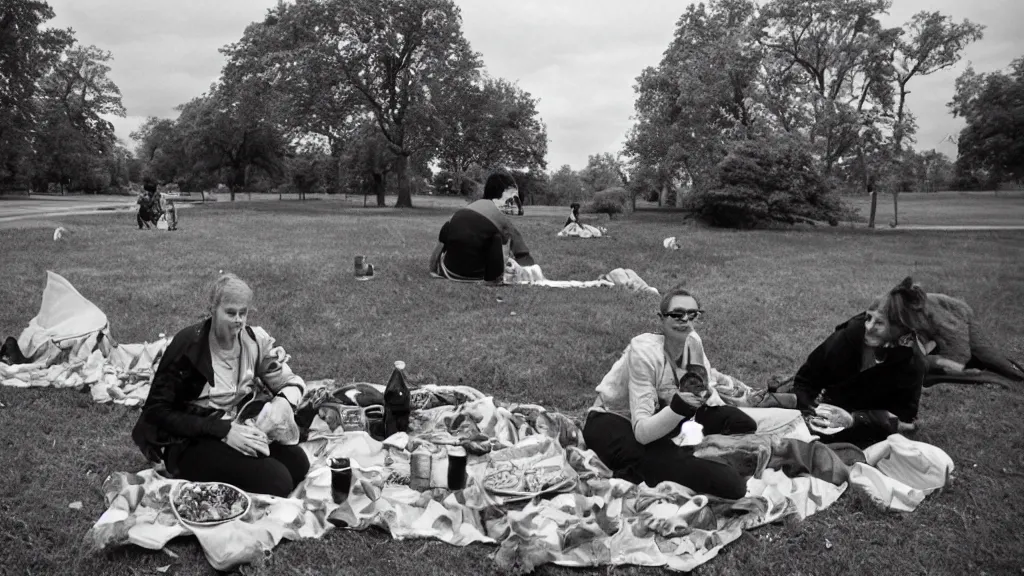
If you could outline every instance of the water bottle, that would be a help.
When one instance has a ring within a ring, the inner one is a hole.
[[[410,392],[405,379],[404,373],[405,363],[401,361],[396,361],[395,366],[384,392],[384,416],[385,438],[389,437],[395,433],[408,431],[409,425],[409,416],[411,408],[410,399]]]

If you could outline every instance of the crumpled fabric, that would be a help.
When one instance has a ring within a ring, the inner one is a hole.
[[[734,501],[694,493],[691,489],[668,481],[652,487],[613,478],[593,452],[571,442],[572,435],[561,429],[569,423],[536,405],[507,405],[466,387],[435,386],[420,399],[434,405],[412,413],[410,432],[396,434],[381,443],[364,432],[336,432],[316,418],[308,440],[300,444],[312,463],[307,477],[287,499],[252,494],[253,509],[243,517],[211,528],[190,528],[179,523],[170,510],[169,492],[178,480],[168,480],[149,470],[134,474],[116,473],[103,485],[109,508],[91,530],[86,540],[100,550],[130,543],[156,550],[177,536],[195,534],[212,566],[223,571],[258,560],[283,540],[320,537],[335,526],[358,530],[380,528],[395,538],[434,538],[460,547],[476,542],[498,545],[494,558],[498,569],[526,572],[548,563],[570,566],[642,565],[689,571],[710,560],[745,531],[792,516],[803,518],[831,506],[847,488],[808,474],[793,478],[766,465],[770,455],[759,452],[809,434],[801,418],[792,419],[794,411],[771,408],[745,409],[759,424],[758,434],[733,437],[710,435],[701,443],[727,455],[730,445],[755,455],[750,468],[761,471],[747,481],[747,496]],[[490,450],[468,454],[466,489],[452,492],[442,489],[418,491],[410,488],[411,450],[425,442],[441,446],[464,444],[476,438],[487,438]],[[899,455],[917,447],[892,438],[891,446],[874,449],[871,460],[910,481],[916,474],[931,479],[931,469],[899,465]],[[328,458],[347,457],[352,465],[352,480],[347,501],[333,502]],[[516,490],[493,490],[488,475],[500,471],[511,475]],[[560,475],[537,476],[533,469],[550,467]],[[465,398],[459,405],[432,404],[445,398]]]
[[[514,260],[510,259],[506,268],[505,283],[558,288],[622,287],[633,291],[658,295],[657,289],[648,285],[636,272],[630,269],[616,268],[594,280],[585,281],[573,280],[552,280],[545,278],[538,265],[523,267],[516,264]]]
[[[912,512],[927,496],[946,485],[954,468],[953,460],[940,448],[926,443],[910,440],[899,434],[893,434],[886,439],[867,448],[864,452],[866,463],[856,463],[851,467],[850,480],[852,484],[861,488],[876,502],[887,508],[902,511]]]
[[[94,345],[97,334],[107,331],[108,323],[106,315],[96,306],[75,289],[69,281],[55,272],[47,271],[47,279],[43,292],[39,312],[29,322],[18,338],[18,345],[25,357],[35,362],[50,362],[64,351],[75,348],[88,337],[92,336]],[[93,349],[89,348],[87,354]]]

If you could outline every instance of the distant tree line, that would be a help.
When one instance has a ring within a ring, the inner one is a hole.
[[[110,54],[94,46],[84,46],[77,42],[71,29],[44,28],[43,24],[55,16],[46,2],[30,0],[5,0],[0,6],[0,191],[19,190],[74,190],[97,192],[124,186],[141,171],[129,151],[117,142],[113,126],[105,117],[126,115],[118,88],[108,77]]]
[[[885,28],[879,19],[891,6],[891,0],[713,0],[688,6],[678,22],[675,36],[658,66],[646,69],[637,80],[636,119],[623,151],[640,194],[659,197],[664,204],[670,194],[712,223],[741,226],[768,220],[837,220],[845,210],[836,196],[839,191],[854,191],[872,195],[869,225],[873,226],[877,193],[890,192],[895,202],[900,191],[935,189],[951,181],[949,161],[936,152],[916,153],[911,148],[918,123],[906,102],[915,79],[957,64],[966,45],[981,38],[983,26],[934,12],[920,12],[900,27]],[[802,171],[786,178],[789,168]]]

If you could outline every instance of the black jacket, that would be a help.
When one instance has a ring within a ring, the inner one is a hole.
[[[812,352],[795,376],[794,386],[799,408],[805,411],[814,410],[820,393],[823,402],[838,406],[850,412],[854,419],[854,427],[842,433],[842,439],[834,437],[829,440],[854,442],[884,439],[888,435],[897,431],[897,424],[884,413],[889,412],[904,422],[913,422],[917,416],[922,385],[927,368],[924,356],[916,346],[896,346],[890,349],[884,362],[862,371],[861,366],[866,313],[862,313],[839,325],[833,333]]]
[[[207,382],[214,382],[214,373],[210,353],[209,342],[212,320],[208,319],[178,332],[165,350],[155,374],[148,397],[132,433],[133,440],[150,461],[166,460],[165,449],[170,445],[184,442],[190,439],[204,437],[224,438],[230,430],[231,422],[222,418],[224,412],[191,404],[200,396]],[[251,326],[245,326],[245,332],[253,342],[258,342]],[[258,351],[257,358],[262,357],[262,351]]]

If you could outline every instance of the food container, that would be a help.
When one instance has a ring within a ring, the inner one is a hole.
[[[182,524],[193,527],[206,527],[219,525],[243,517],[250,510],[252,502],[248,494],[234,486],[219,482],[185,482],[171,491],[171,507],[175,516]],[[234,512],[210,520],[198,520],[192,514],[192,507],[187,500],[201,501],[207,496],[219,493],[224,494],[230,494],[232,498],[242,502],[241,507],[233,506]]]

